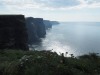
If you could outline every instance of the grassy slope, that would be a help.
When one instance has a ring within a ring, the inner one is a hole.
[[[1,49],[0,54],[0,75],[100,75],[100,57],[93,53],[88,55],[81,56],[78,58],[70,57],[66,57],[56,54],[58,53],[47,51],[22,51],[18,50],[20,51],[14,50],[8,50],[2,51]]]

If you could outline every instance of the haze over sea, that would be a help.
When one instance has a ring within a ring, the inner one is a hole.
[[[100,22],[68,22],[64,23],[60,23],[59,25],[53,26],[53,28],[52,29],[47,31],[47,34],[45,40],[44,38],[40,47],[37,47],[37,49],[41,49],[52,50],[52,48],[54,52],[55,50],[58,54],[59,52],[63,53],[68,52],[70,54],[74,54],[76,56],[83,55],[81,54],[86,54],[90,52],[91,54],[91,52],[100,53]]]

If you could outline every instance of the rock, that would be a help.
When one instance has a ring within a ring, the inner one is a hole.
[[[24,15],[0,15],[0,49],[17,49],[28,50],[28,37],[26,28],[25,24],[25,20]]]

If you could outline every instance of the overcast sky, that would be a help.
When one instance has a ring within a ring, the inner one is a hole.
[[[25,16],[40,17],[46,19],[52,20],[65,21],[93,21],[100,22],[100,0],[0,0],[0,14],[24,14]]]

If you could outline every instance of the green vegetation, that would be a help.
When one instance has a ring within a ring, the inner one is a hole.
[[[59,55],[55,52],[45,51],[29,51],[13,50],[0,50],[0,75],[100,75],[100,57],[95,53],[90,53],[90,54],[77,57],[77,58],[72,55],[72,57],[64,57],[63,54]]]

